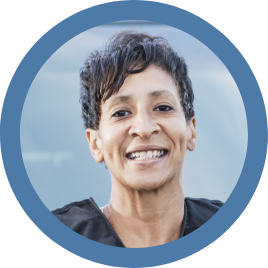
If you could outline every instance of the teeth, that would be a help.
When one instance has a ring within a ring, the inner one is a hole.
[[[156,158],[162,157],[164,154],[164,150],[159,151],[155,150],[154,151],[150,151],[144,152],[146,151],[141,152],[137,152],[131,153],[128,155],[128,158],[136,160],[142,160]]]
[[[140,152],[140,156],[139,159],[143,159],[141,160],[146,159],[147,156],[146,152]]]
[[[152,151],[147,151],[147,159],[151,159],[152,157]]]

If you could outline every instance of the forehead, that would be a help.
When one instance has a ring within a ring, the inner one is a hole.
[[[151,98],[162,97],[173,98],[177,101],[181,100],[180,99],[179,94],[179,90],[170,74],[155,65],[151,65],[142,72],[135,74],[131,74],[125,79],[124,83],[120,89],[117,94],[112,95],[107,101],[109,103],[121,102],[128,101],[132,99],[136,99],[137,100],[145,98]]]

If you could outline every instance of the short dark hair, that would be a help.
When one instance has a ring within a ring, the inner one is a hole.
[[[145,70],[148,66],[153,64],[159,67],[171,75],[179,91],[181,102],[187,123],[194,115],[194,111],[193,107],[194,95],[190,78],[188,76],[188,71],[187,66],[183,58],[176,52],[172,49],[167,40],[161,37],[154,37],[144,33],[138,33],[134,31],[126,30],[111,36],[105,47],[102,51],[96,51],[90,54],[80,71],[80,100],[82,107],[82,114],[85,128],[89,128],[98,130],[101,113],[101,105],[114,94],[118,92],[127,76],[131,74],[139,73]]]

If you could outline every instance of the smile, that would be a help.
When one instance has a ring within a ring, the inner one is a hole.
[[[147,151],[143,151],[130,153],[126,155],[128,159],[134,160],[136,161],[150,159],[156,158],[160,158],[167,154],[167,150],[151,150]]]

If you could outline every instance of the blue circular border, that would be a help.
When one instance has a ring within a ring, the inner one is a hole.
[[[267,124],[265,108],[259,87],[252,72],[247,63],[240,53],[228,39],[210,24],[196,16],[184,10],[168,5],[154,2],[132,1],[119,1],[93,7],[80,12],[68,18],[57,25],[48,32],[34,45],[21,62],[11,82],[4,101],[1,124],[1,143],[4,166],[12,189],[24,210],[35,224],[49,237],[58,244],[77,255],[92,261],[108,265],[124,267],[153,266],[169,263],[186,257],[202,249],[220,237],[236,220],[246,207],[254,193],[261,176],[265,161],[267,146]],[[25,170],[22,158],[20,144],[20,123],[23,106],[26,96],[31,84],[39,70],[49,57],[63,44],[80,33],[94,27],[107,23],[122,20],[143,20],[159,22],[179,29],[195,37],[213,51],[225,65],[233,77],[240,91],[245,106],[248,126],[248,146],[244,166],[238,183],[224,206],[205,224],[194,232],[176,241],[160,246],[142,249],[128,249],[112,247],[97,243],[77,234],[65,226],[52,215],[39,198],[32,186]]]

